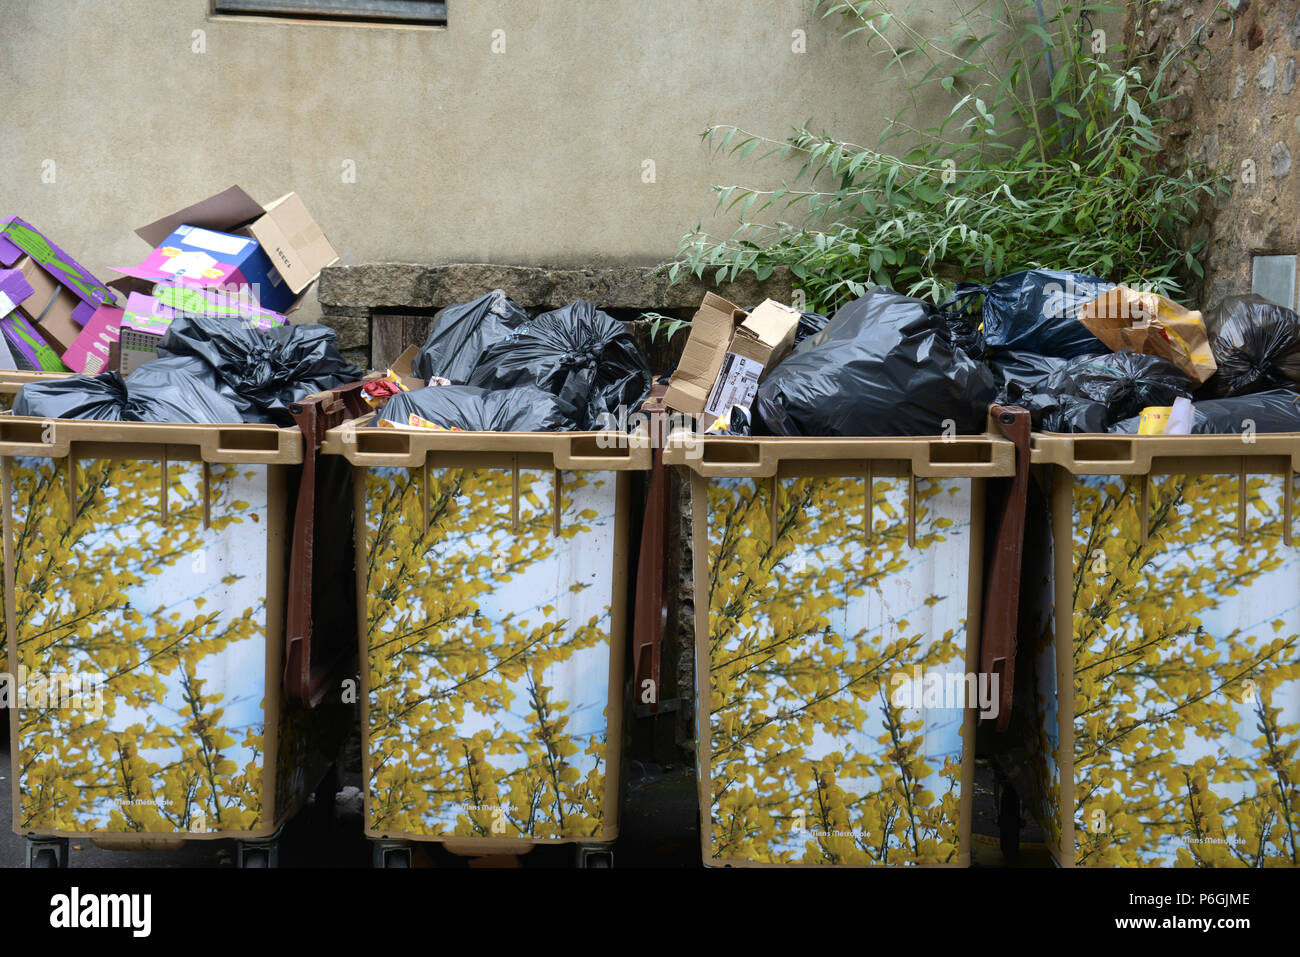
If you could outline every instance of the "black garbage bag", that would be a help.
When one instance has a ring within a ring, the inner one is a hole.
[[[1248,394],[1283,388],[1300,392],[1300,317],[1293,311],[1256,295],[1227,297],[1208,318],[1207,326],[1212,350],[1219,370],[1203,387],[1203,394],[1221,398]]]
[[[829,317],[823,314],[805,311],[801,313],[794,340],[794,345],[797,346],[805,340],[821,332],[829,321]]]
[[[1071,358],[1083,355],[1100,355],[1110,350],[1078,321],[1079,308],[1116,285],[1091,275],[1054,270],[1028,270],[1001,277],[983,289],[984,296],[982,310],[984,340],[990,348],[1028,351],[1044,356]],[[960,284],[959,293],[970,294],[969,284]]]
[[[1013,379],[1005,387],[999,401],[1025,406],[1029,410],[1034,429],[1047,432],[1106,432],[1117,421],[1136,415],[1149,406],[1170,406],[1177,397],[1191,397],[1192,381],[1168,360],[1123,350],[1113,354],[1080,357],[1066,361],[1034,386],[1027,386]]]
[[[1289,389],[1276,389],[1247,395],[1193,402],[1192,434],[1291,433],[1300,431],[1300,395]],[[1140,424],[1140,414],[1125,419],[1112,426],[1110,432],[1117,433],[1137,434]]]
[[[107,421],[124,421],[127,408],[127,394],[124,380],[118,372],[110,372],[92,376],[78,376],[24,384],[16,394],[13,405],[13,415],[57,419],[85,419]]]
[[[943,314],[931,304],[879,285],[837,311],[824,330],[770,371],[760,384],[753,409],[755,433],[760,420],[770,434],[817,436],[930,435],[944,432],[949,419],[960,433],[981,433],[996,389],[990,372],[955,345]]]
[[[142,366],[125,379],[117,371],[92,376],[77,376],[25,385],[15,397],[14,414],[56,419],[87,419],[110,421],[234,424],[243,421],[239,411],[230,400],[218,392],[210,375],[195,359],[173,358],[153,361]]]
[[[1111,419],[1105,405],[1094,400],[1074,395],[1024,391],[1018,383],[1013,381],[1007,388],[1005,395],[998,400],[1002,404],[1011,404],[1023,407],[1030,413],[1032,426],[1036,431],[1060,433],[1088,433],[1105,432]]]
[[[311,324],[290,325],[262,331],[235,320],[195,314],[176,317],[158,347],[158,357],[181,356],[202,358],[212,369],[225,394],[237,406],[246,422],[270,422],[282,426],[295,425],[288,406],[305,396],[358,380],[364,371],[343,357],[335,344],[335,331],[324,326]]]
[[[244,421],[241,412],[227,389],[221,388],[214,372],[205,362],[193,357],[168,357],[150,361],[139,367],[125,378],[129,407],[142,421],[165,422],[196,422],[218,424],[232,424]]]
[[[436,313],[429,337],[412,363],[412,374],[427,381],[439,376],[455,384],[467,384],[487,347],[510,338],[517,329],[528,322],[528,313],[499,289],[466,303],[449,306]]]
[[[618,419],[620,406],[631,411],[648,393],[651,378],[647,362],[631,334],[617,321],[588,302],[582,301],[537,316],[508,339],[486,347],[468,384],[491,390],[532,385],[559,398],[564,404],[574,409],[573,430],[599,429],[609,414]]]
[[[1100,403],[1107,410],[1106,425],[1138,413],[1148,406],[1171,406],[1175,397],[1191,397],[1192,381],[1176,366],[1162,358],[1122,350],[1116,353],[1092,357],[1080,357],[1068,362],[1048,377],[1040,391],[1052,395],[1067,395]]]
[[[470,386],[451,385],[421,389],[399,393],[387,401],[370,425],[378,426],[382,420],[405,427],[413,424],[411,415],[446,430],[515,432],[520,431],[562,431],[571,429],[574,410],[557,397],[534,387],[528,386],[493,391]]]
[[[982,317],[978,308],[983,288],[975,283],[963,282],[956,285],[953,296],[940,306],[956,345],[968,355],[977,359],[985,358],[987,346],[982,327]]]
[[[1012,383],[1019,385],[1023,391],[1034,392],[1040,389],[1050,376],[1069,361],[1058,357],[1042,356],[1031,352],[1015,350],[989,350],[985,356],[985,360],[993,372],[1000,385],[999,395],[1005,398]]]

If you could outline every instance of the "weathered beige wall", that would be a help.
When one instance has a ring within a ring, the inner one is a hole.
[[[873,142],[882,122],[901,105],[902,90],[869,83],[873,63],[858,37],[844,43],[842,22],[816,16],[813,0],[599,0],[450,0],[447,29],[410,29],[209,18],[209,0],[0,0],[0,214],[27,218],[94,271],[138,261],[145,249],[131,228],[236,182],[263,202],[296,188],[349,264],[370,261],[564,263],[659,261],[674,254],[680,234],[712,212],[711,183],[744,181],[770,186],[780,167],[744,168],[702,147],[697,134],[711,123],[739,123],[777,137],[804,120],[861,143]],[[807,53],[792,52],[794,30],[806,30]],[[494,30],[505,30],[505,53],[492,52]],[[643,183],[643,161],[654,160],[656,182]],[[355,162],[355,183],[343,182],[344,162]],[[202,30],[207,52],[195,52],[195,30]],[[723,215],[716,225],[727,233],[734,219]]]

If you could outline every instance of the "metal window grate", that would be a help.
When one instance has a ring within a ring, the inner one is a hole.
[[[446,25],[446,2],[428,2],[424,0],[216,0],[214,10],[216,14],[294,17],[348,21]]]

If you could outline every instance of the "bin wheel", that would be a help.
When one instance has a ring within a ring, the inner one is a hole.
[[[598,868],[603,869],[613,869],[613,852],[609,849],[581,847],[578,853],[578,867],[584,869]]]
[[[251,843],[239,842],[237,849],[237,867],[241,869],[274,869],[278,867],[278,846],[272,842],[261,842]]]
[[[1013,862],[1018,859],[1020,830],[1020,799],[1014,788],[1004,782],[1000,788],[999,813],[998,821],[1001,853],[1006,861]]]
[[[378,869],[410,869],[412,865],[412,847],[398,844],[384,844],[374,843],[372,853],[372,862],[374,867]]]
[[[67,839],[55,839],[28,839],[27,844],[26,863],[28,868],[34,868],[63,869],[68,867],[70,843]]]

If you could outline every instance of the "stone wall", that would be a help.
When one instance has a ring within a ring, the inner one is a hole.
[[[1190,65],[1177,64],[1172,71],[1172,98],[1157,110],[1172,122],[1164,129],[1170,141],[1165,157],[1172,170],[1185,169],[1189,161],[1202,160],[1231,174],[1231,193],[1203,209],[1191,236],[1209,238],[1203,283],[1186,296],[1190,306],[1211,310],[1226,295],[1250,292],[1252,255],[1300,253],[1300,175],[1294,168],[1300,160],[1300,95],[1297,64],[1300,59],[1300,5],[1292,0],[1198,0],[1132,4],[1126,29],[1127,41],[1155,55],[1186,45]]]

